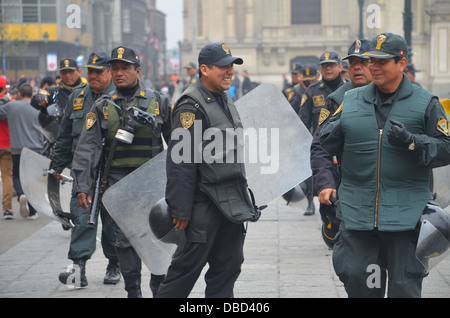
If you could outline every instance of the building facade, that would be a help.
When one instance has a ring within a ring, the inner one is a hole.
[[[109,53],[116,46],[123,45],[131,47],[142,57],[144,76],[155,76],[161,70],[152,67],[152,58],[157,61],[156,65],[161,64],[158,58],[163,55],[164,49],[154,52],[154,47],[149,45],[149,41],[160,42],[160,49],[165,47],[165,15],[156,9],[156,0],[0,0],[0,51],[1,55],[0,73],[11,79],[17,79],[23,76],[32,78],[48,75],[57,76],[59,64],[53,72],[48,70],[47,54],[55,56],[56,63],[65,58],[78,59],[85,62],[91,52],[99,50]]]
[[[204,45],[211,42],[226,42],[231,47],[233,54],[244,58],[245,64],[237,69],[247,69],[252,81],[273,83],[281,86],[283,73],[289,73],[289,67],[293,61],[316,63],[323,52],[333,50],[345,56],[350,45],[362,31],[365,38],[370,39],[382,32],[391,32],[404,35],[404,22],[405,1],[369,0],[362,1],[354,0],[226,0],[222,1],[206,0],[184,0],[184,39],[180,46],[182,61],[196,59],[199,50]],[[450,39],[450,0],[412,0],[413,23],[412,28],[412,61],[421,72],[417,74],[417,82],[442,98],[450,96],[450,55],[449,51]]]

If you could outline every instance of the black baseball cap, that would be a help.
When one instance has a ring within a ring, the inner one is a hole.
[[[198,59],[199,65],[215,65],[221,67],[229,65],[233,63],[235,64],[242,65],[243,61],[241,58],[232,56],[231,51],[227,45],[223,43],[213,43],[207,45],[200,51]]]
[[[197,69],[197,65],[194,63],[190,61],[189,61],[184,68],[185,69],[193,69],[191,68]]]
[[[122,61],[127,63],[140,65],[140,61],[138,55],[130,48],[128,48],[124,46],[120,46],[112,50],[111,54],[111,58],[109,59],[108,63],[110,63],[114,61]]]
[[[404,71],[405,73],[409,72],[413,74],[418,73],[416,72],[421,72],[421,71],[416,69],[414,64],[410,63],[408,63],[407,66]]]
[[[366,39],[360,39],[362,40],[357,39],[359,40],[354,41],[350,47],[348,51],[348,55],[342,60],[346,60],[352,57],[356,57],[365,59],[369,59],[369,56],[364,55],[364,53],[368,52],[370,49],[370,41]]]
[[[302,67],[303,67],[301,63],[293,63],[291,66],[291,74],[298,74],[302,71]]]
[[[382,33],[377,36],[371,41],[370,46],[369,52],[362,54],[373,58],[384,59],[392,58],[397,57],[402,57],[407,58],[408,54],[408,46],[406,40],[401,36],[396,34],[390,33]]]
[[[302,69],[303,79],[301,80],[305,81],[309,81],[313,80],[317,77],[318,73],[318,70],[316,66],[311,64],[306,64]]]
[[[328,51],[324,53],[323,53],[320,58],[320,63],[318,64],[333,63],[341,63],[341,59],[339,53],[338,53],[334,51]]]
[[[109,62],[109,56],[104,52],[93,52],[89,57],[88,61],[86,65],[84,65],[84,68],[92,68],[101,70],[109,67],[108,60]]]
[[[78,65],[76,61],[72,59],[64,59],[60,61],[60,68],[59,66],[60,71],[65,70],[77,70],[79,69]]]

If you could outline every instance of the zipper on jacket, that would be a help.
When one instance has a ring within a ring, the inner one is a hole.
[[[378,152],[377,174],[377,190],[375,206],[375,214],[374,227],[377,228],[378,224],[378,206],[380,190],[380,176],[381,156],[381,146],[383,131],[383,129],[380,129],[379,132]]]

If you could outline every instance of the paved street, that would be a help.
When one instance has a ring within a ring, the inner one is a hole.
[[[240,277],[235,286],[235,297],[255,299],[280,298],[345,298],[346,294],[342,285],[335,275],[331,264],[331,252],[322,241],[320,232],[321,222],[318,214],[307,217],[303,215],[304,206],[297,209],[288,206],[280,199],[265,211],[260,221],[249,225],[245,246],[245,260]],[[66,258],[70,239],[70,232],[63,231],[60,224],[54,221],[48,222],[43,215],[36,221],[22,220],[15,204],[16,219],[9,221],[0,219],[1,236],[9,235],[14,237],[19,230],[16,222],[28,227],[33,221],[39,228],[34,231],[29,231],[30,235],[9,248],[3,247],[4,241],[0,241],[1,250],[0,261],[0,298],[122,298],[126,297],[122,280],[117,286],[103,285],[102,281],[107,263],[104,257],[99,242],[93,258],[87,263],[87,276],[89,285],[82,289],[73,289],[59,283],[58,274],[66,269],[71,262]],[[450,297],[450,257],[438,265],[424,281],[423,297]],[[150,274],[144,266],[142,285],[144,297],[149,298],[151,294],[148,284]],[[204,281],[200,278],[191,295],[192,298],[204,298]]]

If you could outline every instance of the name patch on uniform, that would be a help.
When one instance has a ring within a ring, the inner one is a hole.
[[[96,114],[92,113],[88,113],[86,116],[86,129],[88,130],[92,128],[96,122],[97,120]]]
[[[184,129],[185,128],[187,130],[191,128],[194,123],[195,119],[195,114],[191,113],[182,113],[180,116],[181,123]]]
[[[318,125],[320,126],[321,125],[327,120],[331,113],[328,109],[324,108],[323,108],[320,113],[319,121]]]
[[[325,99],[324,95],[317,95],[319,96],[314,96],[313,99],[314,107],[320,107],[325,106]]]
[[[79,110],[83,109],[84,99],[85,98],[76,98],[75,100],[74,98],[73,106],[73,110]]]
[[[438,131],[442,132],[445,136],[450,136],[450,133],[448,125],[448,121],[445,119],[441,118],[439,119],[437,127]]]

